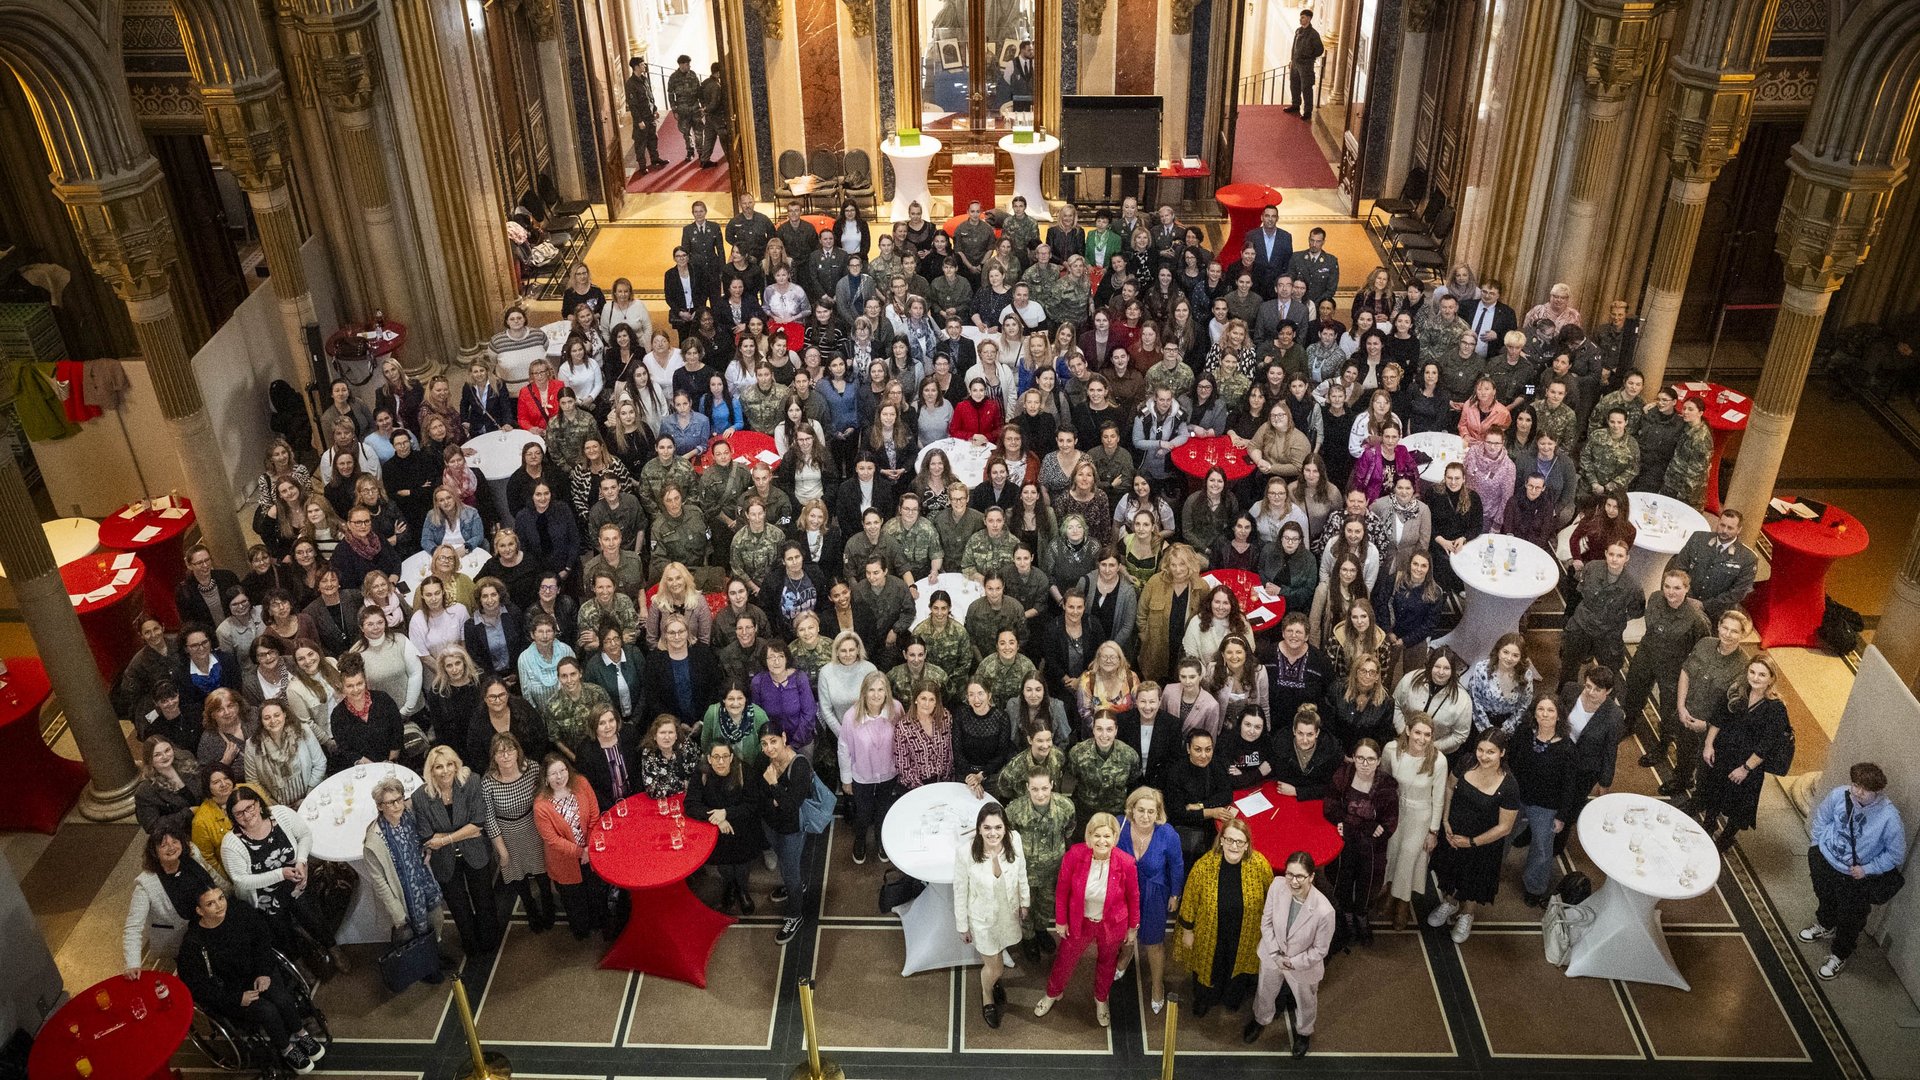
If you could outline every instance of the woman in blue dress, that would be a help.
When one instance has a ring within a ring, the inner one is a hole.
[[[1141,919],[1137,940],[1146,960],[1150,982],[1150,1004],[1156,1015],[1164,1008],[1166,951],[1165,940],[1168,917],[1178,910],[1185,884],[1185,867],[1178,835],[1168,822],[1162,794],[1156,788],[1143,786],[1136,789],[1127,797],[1125,821],[1117,846],[1135,859],[1139,882]],[[1116,979],[1125,971],[1129,958],[1123,955]]]

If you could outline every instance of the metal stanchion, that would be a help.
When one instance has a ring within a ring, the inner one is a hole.
[[[807,1059],[796,1065],[790,1073],[790,1080],[845,1080],[844,1070],[836,1064],[821,1057],[813,1001],[814,981],[810,978],[802,978],[799,982],[799,997],[807,1050]]]
[[[511,1063],[504,1054],[484,1051],[479,1040],[468,998],[463,984],[456,975],[453,982],[453,990],[461,1024],[472,1059],[470,1066],[458,1074],[458,1080],[512,1080]]]
[[[1179,1005],[1178,993],[1168,993],[1165,999],[1165,1018],[1163,1032],[1163,1047],[1161,1058],[1160,1080],[1173,1080],[1175,1063]]]

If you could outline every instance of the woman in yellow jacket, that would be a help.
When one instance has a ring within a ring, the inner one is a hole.
[[[1167,547],[1158,570],[1141,589],[1138,604],[1137,624],[1139,645],[1138,666],[1139,678],[1165,684],[1174,681],[1172,668],[1188,619],[1198,613],[1206,595],[1205,588],[1196,581],[1205,566],[1205,559],[1188,544],[1176,543]],[[1183,605],[1175,627],[1175,603]]]
[[[1188,874],[1178,915],[1180,935],[1174,958],[1193,974],[1192,1012],[1202,1017],[1217,1002],[1223,1001],[1229,1010],[1235,1010],[1253,990],[1260,967],[1261,922],[1266,895],[1276,876],[1269,862],[1251,846],[1251,834],[1245,822],[1237,817],[1226,820],[1212,849],[1198,859]]]

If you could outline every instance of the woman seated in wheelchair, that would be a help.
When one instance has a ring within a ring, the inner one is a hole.
[[[325,1055],[324,1045],[307,1031],[298,990],[289,985],[274,950],[273,934],[266,917],[248,904],[231,904],[225,891],[215,886],[200,893],[196,906],[196,919],[187,931],[178,956],[178,974],[191,991],[197,1006],[216,1016],[229,1019],[262,1033],[290,1069],[303,1074],[312,1071],[314,1062]]]

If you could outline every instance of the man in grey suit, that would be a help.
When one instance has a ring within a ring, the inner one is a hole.
[[[1516,457],[1515,486],[1516,496],[1523,492],[1528,476],[1539,475],[1545,480],[1547,494],[1555,501],[1557,519],[1562,527],[1572,521],[1576,490],[1573,463],[1567,456],[1559,454],[1557,442],[1551,434],[1542,433],[1536,440],[1533,448],[1521,451]]]
[[[1686,571],[1690,576],[1689,596],[1700,601],[1709,619],[1716,622],[1726,611],[1743,603],[1754,587],[1758,558],[1751,548],[1741,543],[1739,538],[1743,515],[1737,509],[1725,508],[1721,512],[1712,532],[1695,532],[1669,561],[1666,568]]]
[[[1293,299],[1293,278],[1283,273],[1277,279],[1275,298],[1262,303],[1256,313],[1253,337],[1255,341],[1268,342],[1273,340],[1281,323],[1292,323],[1298,337],[1306,323],[1315,318],[1312,304]]]
[[[1391,494],[1376,499],[1369,507],[1369,517],[1380,524],[1378,528],[1370,528],[1370,532],[1384,531],[1392,541],[1388,551],[1392,558],[1392,566],[1382,570],[1392,576],[1406,571],[1411,555],[1428,551],[1432,533],[1430,508],[1418,496],[1412,476],[1400,476],[1395,479]]]

